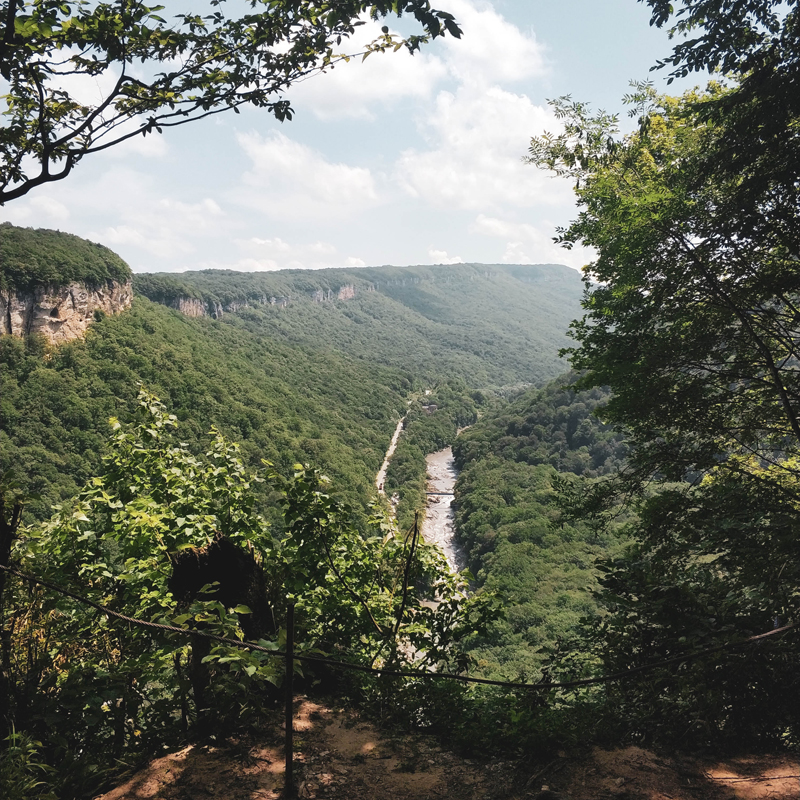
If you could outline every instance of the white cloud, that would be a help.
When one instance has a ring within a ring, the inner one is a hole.
[[[458,256],[449,257],[447,251],[429,248],[428,255],[434,264],[455,264],[464,263],[462,258]]]
[[[532,33],[525,33],[498,13],[490,3],[471,0],[449,0],[447,7],[462,27],[464,34],[460,40],[445,37],[444,44],[447,54],[447,66],[451,73],[462,82],[486,86],[498,83],[512,83],[542,76],[547,72],[542,46],[536,40]]]
[[[115,90],[119,75],[115,70],[108,69],[97,75],[73,74],[59,76],[53,83],[55,88],[59,88],[67,92],[76,101],[90,107],[95,107],[103,103]],[[152,158],[166,155],[168,147],[164,136],[155,132],[146,136],[138,134],[110,148],[108,152],[116,158],[125,158],[130,156]],[[109,132],[107,136],[101,136],[95,140],[95,144],[101,144],[112,141],[118,137],[138,129],[144,119],[140,117],[124,121]],[[117,114],[113,106],[99,117],[111,122]]]
[[[234,244],[238,252],[237,256],[231,262],[219,263],[203,263],[203,268],[226,268],[247,271],[268,271],[282,269],[316,269],[346,266],[364,266],[365,262],[359,258],[342,256],[333,244],[321,241],[300,243],[290,243],[278,237],[269,238],[251,237],[247,239],[235,239]]]
[[[296,108],[308,107],[318,119],[351,118],[374,119],[377,109],[390,107],[403,98],[425,99],[432,96],[438,84],[448,76],[448,70],[443,60],[427,50],[412,56],[404,47],[396,52],[372,53],[364,62],[360,56],[347,62],[341,61],[326,73],[315,75],[300,83],[296,83],[287,95]],[[342,44],[340,52],[357,52],[380,35],[381,24],[371,21],[358,29],[358,36],[351,42]]]
[[[118,158],[142,157],[149,158],[163,158],[168,154],[169,149],[166,137],[155,132],[145,135],[138,134],[109,149],[109,153]]]
[[[252,162],[252,168],[243,176],[242,186],[229,196],[232,201],[279,219],[306,219],[310,222],[335,218],[345,218],[381,202],[370,169],[327,161],[321,153],[294,141],[279,132],[273,132],[266,137],[253,133],[237,135],[237,141]]]
[[[445,81],[487,87],[495,84],[528,81],[546,74],[544,50],[532,33],[525,33],[498,13],[490,3],[472,0],[451,0],[447,9],[453,13],[464,32],[461,39],[446,36],[428,45],[413,56],[403,47],[396,52],[373,53],[363,63],[361,57],[338,63],[326,73],[315,75],[291,88],[288,96],[298,108],[307,107],[319,119],[348,118],[374,119],[379,108],[390,107],[403,97],[425,102]],[[380,35],[381,22],[368,20],[351,40],[342,43],[341,52],[358,52]]]
[[[254,237],[245,242],[241,241],[237,243],[241,246],[255,245],[257,247],[262,247],[276,250],[282,252],[287,252],[290,250],[290,246],[279,238],[271,239],[265,239]]]
[[[155,179],[142,173],[111,162],[113,166],[97,178],[63,182],[44,187],[3,209],[2,217],[16,224],[38,227],[61,227],[79,235],[117,250],[136,269],[177,269],[189,263],[213,241],[226,235],[238,223],[228,218],[218,203],[209,197],[190,202],[162,193],[162,187]]]
[[[77,73],[60,75],[52,81],[52,88],[57,88],[69,93],[70,97],[82,105],[95,106],[102,104],[114,91],[119,78],[120,72],[115,69],[107,69],[96,75],[92,75]]]
[[[31,206],[37,212],[42,214],[50,221],[59,222],[63,222],[69,219],[71,215],[69,210],[64,204],[53,198],[45,196],[38,196],[31,199]]]
[[[579,269],[594,259],[595,255],[592,249],[580,246],[567,250],[554,242],[555,225],[548,221],[543,221],[537,226],[526,223],[519,223],[479,214],[472,226],[472,232],[506,241],[501,259],[504,263],[560,263]]]
[[[411,196],[439,206],[486,210],[509,206],[529,206],[542,203],[561,203],[572,196],[567,187],[550,180],[546,174],[522,163],[521,158],[529,145],[531,136],[544,130],[557,128],[557,122],[549,111],[535,104],[527,97],[495,87],[487,89],[462,86],[455,93],[443,92],[438,95],[435,107],[421,126],[432,146],[426,151],[408,150],[401,153],[396,165],[397,180]]]
[[[116,188],[116,193],[112,195],[108,188],[95,187],[91,195],[108,198],[113,196],[114,207],[112,217],[116,220],[114,224],[87,232],[88,238],[106,243],[110,247],[135,248],[146,258],[150,256],[168,260],[182,259],[203,251],[204,241],[225,233],[232,226],[219,204],[211,198],[204,198],[192,203],[167,196],[159,196],[159,191],[152,182],[135,171],[119,167],[106,172],[100,182],[100,186],[111,184]],[[150,267],[146,262],[143,267]]]
[[[435,102],[422,107],[417,119],[418,129],[427,142],[427,148],[409,148],[401,152],[395,163],[395,182],[413,199],[443,209],[455,208],[497,214],[508,208],[573,205],[572,191],[564,181],[552,181],[548,174],[521,162],[533,135],[560,128],[559,123],[549,109],[532,101],[528,95],[511,90],[508,85],[541,77],[546,73],[543,48],[531,33],[525,33],[502,17],[489,3],[472,0],[454,0],[448,7],[464,29],[462,40],[445,39],[443,46],[445,64],[456,85],[437,94]]]
[[[107,227],[96,232],[92,231],[87,234],[90,239],[102,241],[111,247],[134,247],[152,256],[171,258],[183,256],[197,252],[198,235],[209,234],[214,222],[225,215],[213,200],[207,198],[197,203],[186,203],[167,198],[163,198],[146,207],[136,206],[126,214],[122,211],[119,215],[126,220],[121,224]]]
[[[48,227],[63,223],[70,219],[71,215],[70,209],[66,204],[47,194],[37,194],[26,200],[16,202],[3,210],[3,215],[5,219],[17,225],[37,227]]]

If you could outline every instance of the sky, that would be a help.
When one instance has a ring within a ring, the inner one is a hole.
[[[577,213],[570,184],[522,162],[532,136],[559,129],[546,100],[565,95],[620,115],[623,126],[629,125],[622,99],[632,80],[652,79],[658,89],[667,91],[665,71],[652,73],[649,68],[673,49],[666,32],[650,27],[647,6],[633,0],[440,0],[433,5],[452,12],[465,32],[461,40],[440,38],[412,57],[404,51],[356,59],[294,86],[286,95],[296,112],[292,122],[279,123],[265,111],[250,109],[238,115],[227,114],[135,140],[84,159],[66,180],[39,188],[0,209],[0,219],[19,225],[64,230],[111,247],[137,271],[179,271],[212,268],[249,270],[455,263],[560,263],[580,269],[593,255],[585,249],[564,250],[553,242],[556,228],[567,224]],[[373,38],[379,28],[370,24],[359,29],[362,38]],[[697,83],[697,79],[668,87],[673,94]]]

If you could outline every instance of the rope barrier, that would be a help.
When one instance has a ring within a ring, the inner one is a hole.
[[[690,653],[676,656],[603,676],[568,681],[529,683],[492,680],[444,672],[436,672],[417,670],[399,670],[375,668],[327,658],[294,654],[294,661],[323,664],[336,668],[393,677],[402,677],[422,679],[445,679],[468,683],[534,691],[556,689],[569,689],[612,682],[660,667],[690,661],[721,651],[735,648],[798,628],[798,623],[792,623],[775,629],[734,642],[730,642]],[[12,568],[0,565],[0,569],[21,579],[44,587],[89,606],[111,617],[140,627],[188,636],[204,638],[234,647],[265,653],[270,656],[286,657],[286,652],[254,643],[200,631],[130,617],[43,579],[32,576]]]

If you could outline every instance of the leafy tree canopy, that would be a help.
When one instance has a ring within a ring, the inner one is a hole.
[[[0,227],[0,289],[9,290],[30,291],[37,287],[53,285],[62,286],[74,282],[96,285],[111,280],[123,282],[131,279],[131,270],[121,258],[108,248],[73,235],[45,229],[21,228],[4,222]]]
[[[565,653],[586,651],[578,621],[584,616],[596,623],[599,605],[591,593],[598,588],[596,561],[623,548],[614,529],[598,535],[583,521],[562,522],[559,517],[559,484],[612,474],[625,463],[626,447],[621,435],[597,419],[596,411],[608,401],[608,392],[598,388],[576,393],[571,386],[576,376],[570,373],[540,389],[530,389],[512,401],[487,410],[475,424],[460,435],[452,447],[460,473],[455,489],[457,534],[479,586],[492,587],[503,599],[507,617],[493,625],[485,636],[473,637],[469,645],[482,670],[491,675],[537,674],[556,650],[555,663],[566,667]]]
[[[80,0],[4,0],[0,5],[0,75],[7,81],[5,123],[0,132],[0,204],[19,197],[39,185],[65,177],[84,156],[113,146],[133,136],[148,134],[248,104],[270,110],[279,120],[291,119],[292,109],[282,93],[298,79],[323,70],[345,57],[341,46],[366,19],[407,14],[418,23],[418,32],[402,40],[392,36],[387,28],[363,53],[406,47],[412,54],[429,39],[446,33],[460,38],[461,31],[451,14],[433,8],[427,0],[250,0],[248,9],[233,8],[223,0],[212,0],[205,14],[190,6],[166,19],[167,7],[129,0],[119,3],[87,3]],[[101,76],[111,86],[96,103],[88,103],[72,87]]]
[[[684,77],[693,71],[718,68],[725,72],[745,73],[765,66],[777,58],[787,62],[796,63],[796,52],[792,54],[788,43],[797,39],[797,0],[738,0],[722,3],[717,0],[683,0],[679,3],[673,3],[668,0],[644,0],[652,9],[651,25],[662,27],[672,22],[671,35],[684,34],[683,40],[675,46],[672,55],[658,62],[657,67],[673,66],[672,77]]]
[[[738,0],[722,3],[717,0],[683,0],[679,5],[662,0],[645,0],[653,11],[651,23],[660,26],[672,24],[671,33],[680,39],[670,56],[659,62],[655,68],[669,67],[671,78],[684,77],[693,71],[716,70],[736,81],[735,91],[704,99],[696,109],[700,118],[713,121],[718,127],[719,145],[705,155],[703,174],[709,176],[722,172],[741,179],[735,195],[744,210],[758,201],[749,194],[760,195],[770,184],[773,192],[791,191],[796,182],[796,167],[800,153],[797,120],[800,115],[800,20],[796,0]]]
[[[179,423],[152,394],[140,391],[135,423],[126,427],[114,419],[104,474],[91,479],[77,498],[59,507],[50,522],[20,529],[11,549],[12,563],[128,615],[236,638],[246,636],[276,650],[284,642],[287,603],[295,604],[297,649],[365,666],[406,664],[422,668],[465,669],[470,659],[460,651],[459,641],[497,616],[497,605],[489,593],[466,598],[464,580],[449,573],[439,551],[402,535],[378,512],[364,532],[356,529],[347,508],[326,494],[328,480],[313,469],[299,465],[285,478],[270,465],[255,472],[243,466],[237,448],[214,430],[206,454],[194,455],[173,436]],[[44,592],[13,578],[0,598],[4,635],[3,674],[8,681],[10,702],[0,715],[41,742],[49,763],[57,764],[58,797],[94,795],[113,761],[176,741],[196,726],[204,731],[213,717],[216,733],[258,715],[269,698],[270,685],[283,681],[281,661],[266,654],[116,624],[71,599]],[[265,480],[275,489],[284,523],[279,531],[257,512],[254,487]],[[322,667],[306,678],[319,678]],[[408,709],[419,719],[419,707]]]
[[[796,15],[795,4],[684,3],[685,30],[700,28],[706,33],[677,52],[672,64],[718,66],[739,71],[729,85],[713,84],[678,98],[660,96],[643,83],[630,98],[639,119],[639,130],[620,139],[615,119],[564,98],[555,105],[565,124],[562,134],[533,139],[530,160],[575,178],[580,214],[559,238],[567,247],[578,242],[597,248],[598,258],[586,268],[585,317],[571,328],[578,345],[570,350],[573,366],[586,371],[579,386],[609,385],[614,394],[600,416],[630,432],[633,447],[629,469],[612,481],[582,488],[570,501],[574,517],[596,516],[632,491],[638,517],[628,528],[637,543],[624,558],[606,564],[604,603],[610,613],[596,633],[605,669],[611,671],[760,633],[798,617],[796,530],[800,508],[797,484],[800,437],[800,374],[797,345],[800,335],[798,132]],[[678,680],[668,669],[608,690],[614,712],[635,735],[746,740],[797,737],[797,705],[775,701],[796,678],[797,639],[776,637],[759,650],[731,650],[685,668]]]
[[[567,124],[562,135],[533,140],[531,159],[577,178],[581,214],[560,236],[565,245],[580,242],[598,248],[598,258],[587,270],[593,284],[585,302],[586,316],[572,327],[578,346],[570,351],[576,368],[588,370],[579,385],[609,385],[615,393],[602,415],[608,420],[629,427],[639,445],[634,459],[645,468],[680,480],[689,469],[719,467],[721,453],[756,454],[767,460],[796,447],[800,438],[800,372],[797,367],[799,273],[796,267],[797,240],[797,190],[790,196],[773,192],[770,184],[743,210],[737,194],[744,177],[704,172],[709,153],[718,154],[722,132],[714,122],[703,118],[697,109],[730,91],[714,85],[680,99],[659,96],[642,86],[637,99],[650,105],[640,131],[616,142],[614,119],[589,116],[582,105],[563,101],[557,107]]]

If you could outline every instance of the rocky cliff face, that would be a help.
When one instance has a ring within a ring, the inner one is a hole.
[[[336,292],[330,289],[326,291],[321,289],[316,291],[311,295],[311,299],[315,302],[321,303],[335,299],[340,300],[346,300],[353,299],[356,295],[356,288],[351,284],[341,286]]]
[[[202,300],[181,297],[176,300],[175,305],[176,309],[186,316],[193,317],[201,317],[206,315],[206,307]]]
[[[40,288],[28,293],[9,291],[0,291],[0,333],[22,336],[38,333],[44,334],[51,343],[60,343],[82,336],[94,319],[94,311],[101,311],[107,314],[116,314],[130,307],[133,294],[131,282],[121,283],[110,281],[97,287],[89,287],[76,283],[61,287]]]
[[[221,319],[225,313],[233,313],[254,306],[272,305],[284,308],[289,305],[291,299],[287,296],[265,296],[253,297],[248,300],[232,301],[222,304],[216,301],[184,297],[179,297],[170,301],[156,301],[161,302],[189,317],[200,317],[207,316],[217,319]],[[307,295],[313,302],[322,303],[338,300],[350,300],[356,296],[357,290],[352,284],[342,285],[338,290],[316,290]],[[374,291],[374,286],[369,286],[365,291]]]

